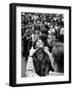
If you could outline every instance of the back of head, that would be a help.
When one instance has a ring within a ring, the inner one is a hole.
[[[56,44],[53,49],[52,51],[52,55],[54,59],[54,61],[57,65],[58,69],[58,71],[63,73],[64,71],[64,45],[61,43],[56,43]]]

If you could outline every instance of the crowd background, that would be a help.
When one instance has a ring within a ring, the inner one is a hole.
[[[38,39],[38,37],[40,37],[41,33],[43,38],[44,37],[44,40],[46,38],[46,42],[47,42],[47,44],[45,43],[45,45],[47,45],[49,47],[49,51],[52,52],[52,49],[56,42],[57,43],[58,42],[64,43],[64,15],[63,14],[49,14],[49,13],[25,13],[23,12],[21,13],[21,37],[22,37],[22,58],[25,58],[26,63],[25,64],[27,63],[28,55],[29,55],[29,51],[31,47],[35,45],[36,40]],[[22,70],[24,70],[24,68],[23,67],[25,66],[26,67],[26,65],[23,65],[22,69],[23,68]],[[23,73],[22,76],[24,76]],[[23,64],[23,63],[22,63]],[[23,71],[22,72],[23,72]]]

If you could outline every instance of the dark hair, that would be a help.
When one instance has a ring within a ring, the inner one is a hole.
[[[36,30],[40,31],[40,26],[39,25],[35,25],[34,28],[34,32]]]
[[[47,43],[47,36],[43,34],[41,34],[40,36],[39,34],[39,39],[43,41],[44,45],[48,44]],[[38,39],[34,41],[33,46],[35,49],[36,44],[38,40]]]
[[[41,33],[47,35],[48,35],[48,30],[44,28],[44,29],[41,30]]]
[[[47,36],[43,34],[41,34],[40,36],[39,34],[39,39],[40,39],[45,43],[47,39]]]
[[[59,72],[64,72],[64,45],[62,43],[59,43],[55,44],[55,45],[52,51],[52,55],[56,64],[58,65],[58,68]]]
[[[44,26],[45,29],[49,30],[50,29],[48,25],[46,23]]]

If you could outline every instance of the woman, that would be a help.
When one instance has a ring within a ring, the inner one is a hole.
[[[30,51],[27,64],[26,71],[26,75],[27,77],[38,76],[44,76],[48,75],[50,70],[51,70],[51,64],[49,58],[49,56],[45,53],[44,48],[45,44],[44,46],[44,43],[46,39],[44,36],[44,38],[40,37],[38,41],[36,43],[35,48],[37,49],[35,49],[32,47]]]

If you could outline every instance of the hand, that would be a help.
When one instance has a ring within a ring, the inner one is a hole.
[[[33,55],[38,49],[39,48],[35,49],[32,47],[30,50],[29,56],[33,56]]]
[[[49,48],[48,47],[44,47],[45,54],[46,52],[48,55],[49,51]]]
[[[44,49],[45,53],[49,56],[49,58],[52,65],[54,61],[54,57],[53,59],[51,52],[50,54],[48,47],[44,47]]]

